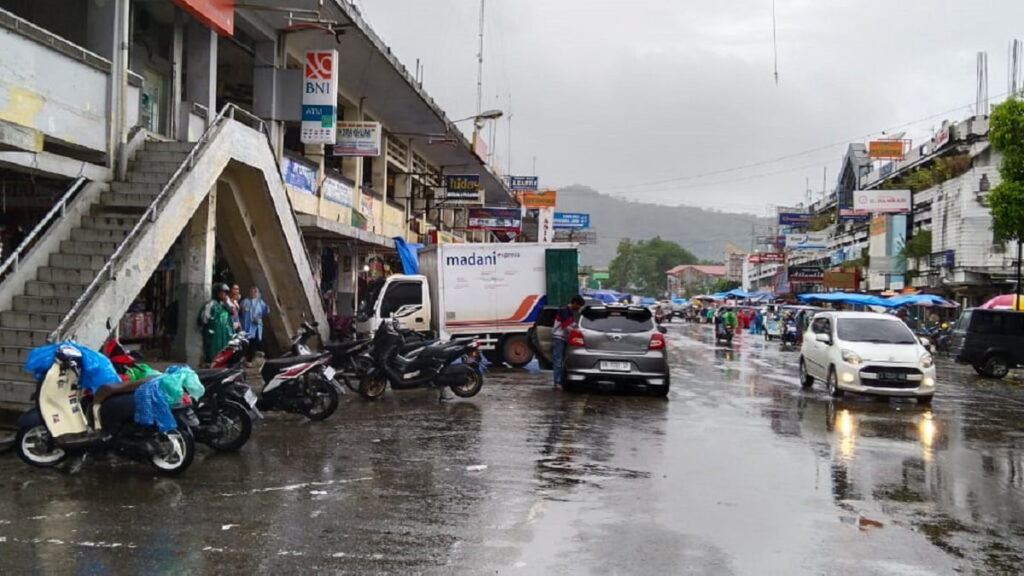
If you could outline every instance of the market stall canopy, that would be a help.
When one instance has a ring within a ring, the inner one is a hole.
[[[879,296],[867,294],[840,292],[830,293],[809,293],[797,295],[799,300],[807,302],[814,301],[839,303],[855,305],[874,306],[879,306],[887,308],[895,308],[903,306],[931,306],[951,308],[959,307],[956,303],[932,294],[907,294],[894,296],[886,298]]]
[[[1020,302],[1018,302],[1015,294],[1004,294],[995,297],[989,300],[980,306],[980,308],[987,309],[1009,309],[1024,310],[1024,299]]]

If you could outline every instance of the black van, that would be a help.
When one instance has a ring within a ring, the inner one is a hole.
[[[1010,310],[995,310],[975,308],[965,311],[955,325],[951,337],[950,351],[957,362],[970,364],[980,375],[996,378],[1004,378],[1010,369],[1024,364],[1024,313]]]

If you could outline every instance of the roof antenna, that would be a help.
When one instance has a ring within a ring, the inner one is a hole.
[[[773,42],[774,64],[774,78],[776,86],[778,86],[778,78],[779,80],[778,68],[777,34],[775,0],[772,0],[772,22]]]

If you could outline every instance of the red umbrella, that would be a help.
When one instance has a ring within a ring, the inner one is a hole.
[[[1011,309],[1024,310],[1024,306],[1021,306],[1024,302],[1018,303],[1015,307],[1016,298],[1016,294],[1003,294],[993,298],[981,305],[980,308],[987,309]]]

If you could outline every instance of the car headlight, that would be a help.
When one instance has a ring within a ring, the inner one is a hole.
[[[922,368],[931,368],[934,362],[933,358],[930,354],[926,354],[920,359],[920,364]]]
[[[841,354],[844,361],[850,364],[855,365],[861,364],[862,360],[859,355],[854,352],[850,350],[842,350]]]

